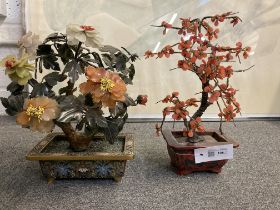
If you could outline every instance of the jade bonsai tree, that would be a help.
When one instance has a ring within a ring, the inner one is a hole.
[[[16,120],[22,127],[41,132],[50,132],[54,129],[55,125],[61,128],[68,138],[71,148],[77,151],[85,150],[93,136],[102,132],[105,137],[110,143],[114,143],[114,140],[122,129],[128,117],[127,108],[133,106],[140,104],[144,105],[147,101],[147,95],[139,95],[135,100],[128,96],[127,91],[127,85],[132,83],[135,73],[135,69],[133,64],[138,58],[137,54],[132,54],[124,48],[120,50],[114,47],[106,45],[101,45],[101,40],[95,28],[88,26],[82,26],[71,24],[67,26],[66,34],[58,33],[50,34],[43,42],[39,43],[39,36],[35,35],[30,32],[23,36],[19,42],[19,56],[10,55],[4,58],[1,62],[1,66],[4,67],[6,75],[13,81],[7,86],[7,90],[12,94],[7,98],[1,97],[1,101],[8,115],[16,115]],[[80,84],[76,84],[80,76],[85,76],[87,81]],[[108,114],[104,114],[104,109],[108,109]],[[29,88],[24,87],[29,83]]]
[[[233,46],[223,46],[219,43],[218,36],[220,31],[218,26],[222,23],[228,23],[234,26],[242,20],[234,13],[228,12],[223,14],[192,19],[190,18],[180,18],[181,22],[181,26],[177,27],[163,21],[161,25],[155,26],[163,28],[163,35],[168,30],[174,30],[178,35],[178,42],[166,46],[161,50],[157,52],[153,52],[149,50],[145,52],[146,58],[154,57],[159,58],[168,58],[172,55],[178,55],[182,58],[178,59],[177,67],[170,70],[180,69],[186,72],[192,72],[198,77],[201,84],[201,90],[199,91],[201,98],[191,98],[184,100],[180,99],[178,91],[168,95],[159,102],[172,104],[163,109],[163,119],[161,125],[157,125],[157,131],[160,132],[167,115],[172,114],[172,118],[176,121],[183,120],[185,128],[183,133],[187,141],[192,142],[196,142],[201,140],[196,132],[203,132],[205,129],[201,122],[201,117],[208,107],[214,104],[218,105],[219,111],[220,125],[219,129],[222,135],[222,124],[223,120],[228,121],[233,121],[237,113],[240,113],[240,105],[236,99],[237,90],[231,86],[230,81],[235,72],[243,72],[248,70],[252,67],[242,70],[234,70],[231,64],[237,60],[240,64],[242,58],[247,59],[251,49],[250,47],[244,47],[242,43],[238,42]],[[188,107],[198,107],[196,112],[192,115],[189,114]]]

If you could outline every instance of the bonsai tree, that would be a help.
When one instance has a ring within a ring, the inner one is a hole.
[[[236,99],[237,89],[231,86],[230,80],[233,76],[235,72],[243,72],[248,70],[252,67],[242,70],[234,70],[231,64],[237,60],[240,64],[242,58],[247,59],[251,48],[243,46],[242,42],[238,42],[233,46],[224,46],[220,45],[218,39],[219,31],[219,24],[224,23],[228,23],[234,26],[242,20],[234,13],[228,12],[220,15],[207,16],[200,19],[180,18],[181,22],[181,26],[177,27],[163,21],[162,24],[154,27],[163,28],[163,35],[168,30],[174,30],[179,36],[177,43],[171,44],[166,46],[161,50],[157,52],[153,52],[149,50],[145,52],[146,58],[154,57],[159,58],[168,58],[172,55],[179,54],[181,58],[178,60],[177,67],[170,70],[180,69],[186,72],[191,72],[195,74],[201,83],[201,91],[200,89],[201,98],[191,98],[183,100],[179,98],[179,92],[174,92],[158,102],[167,103],[171,104],[163,109],[163,119],[161,125],[157,125],[158,132],[161,131],[162,127],[167,115],[172,114],[172,118],[176,121],[183,119],[185,128],[183,133],[187,141],[192,142],[196,142],[202,140],[196,133],[205,131],[204,127],[201,123],[201,117],[208,107],[214,104],[218,106],[220,112],[218,115],[220,119],[220,125],[219,130],[223,135],[222,126],[223,120],[228,121],[233,121],[237,113],[240,113],[240,105]],[[198,107],[196,112],[192,116],[187,109],[193,106]]]
[[[110,143],[114,143],[114,140],[122,129],[128,117],[127,108],[133,106],[140,104],[144,105],[147,101],[147,96],[143,95],[139,95],[135,100],[128,96],[127,92],[127,85],[132,83],[135,73],[135,69],[133,64],[138,58],[137,54],[132,54],[124,48],[120,50],[114,47],[106,45],[102,46],[98,34],[94,28],[90,26],[82,26],[71,24],[67,26],[66,34],[56,33],[51,34],[40,44],[38,36],[30,32],[23,36],[19,43],[19,56],[10,55],[4,58],[1,62],[1,66],[4,67],[6,75],[13,81],[6,88],[12,94],[7,98],[1,97],[1,101],[8,115],[16,115],[16,120],[22,127],[41,132],[50,132],[54,129],[55,125],[61,128],[64,133],[68,138],[71,148],[77,151],[85,150],[93,136],[99,133],[103,133],[105,137]],[[87,81],[80,84],[76,84],[79,76],[85,76]],[[109,114],[104,114],[104,109],[109,109]],[[58,84],[60,85],[58,91],[53,91]],[[28,83],[30,88],[24,88]],[[38,74],[41,74],[41,79],[38,78]]]

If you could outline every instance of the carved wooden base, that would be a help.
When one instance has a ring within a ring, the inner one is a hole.
[[[171,164],[175,170],[175,172],[179,175],[185,175],[190,174],[194,172],[205,172],[220,173],[222,168],[227,162],[227,160],[212,161],[196,164],[193,155],[189,155],[179,154],[175,152],[172,148],[168,147],[168,151],[171,159]]]
[[[226,164],[228,160],[224,160],[212,161],[200,163],[195,163],[194,150],[198,148],[204,148],[210,146],[216,146],[220,144],[228,143],[229,144],[233,144],[233,147],[238,147],[239,145],[235,142],[233,140],[229,140],[215,132],[210,132],[200,133],[200,135],[207,135],[211,136],[210,143],[206,141],[202,142],[194,143],[184,142],[178,142],[176,138],[181,138],[181,140],[183,136],[181,131],[172,132],[168,130],[163,131],[163,135],[167,143],[167,147],[169,155],[171,159],[171,164],[175,170],[178,175],[186,175],[195,172],[204,172],[221,173],[222,167]],[[213,141],[216,140],[216,144],[215,141]]]

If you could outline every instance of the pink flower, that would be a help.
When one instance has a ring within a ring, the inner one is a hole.
[[[114,73],[107,71],[103,68],[95,68],[91,66],[88,66],[85,71],[88,78],[87,82],[80,84],[80,90],[83,94],[90,93],[92,94],[93,100],[93,101],[97,103],[101,101],[104,106],[111,108],[115,107],[117,101],[123,101],[125,100],[126,86],[124,82],[117,73]]]
[[[236,117],[236,113],[234,113],[234,110],[232,105],[228,105],[227,107],[223,109],[223,112],[219,114],[220,117],[223,116],[227,122],[228,122]]]

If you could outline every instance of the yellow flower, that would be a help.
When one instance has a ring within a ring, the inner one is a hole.
[[[29,72],[34,70],[34,66],[28,63],[28,55],[25,54],[19,59],[12,55],[7,56],[0,61],[0,67],[4,67],[5,69],[5,73],[9,76],[11,80],[16,82],[20,85],[24,85],[32,78],[32,74]]]
[[[51,132],[53,129],[55,125],[52,119],[56,119],[59,115],[60,111],[58,104],[55,100],[42,96],[44,97],[39,97],[30,99],[26,99],[25,103],[24,104],[23,111],[17,114],[17,123],[23,126],[24,127],[30,127],[30,129],[34,131],[45,132]]]
[[[106,107],[112,108],[115,107],[117,101],[124,101],[125,99],[125,94],[127,90],[124,82],[117,73],[115,73],[107,71],[103,68],[95,68],[90,66],[85,69],[86,75],[88,79],[87,82],[80,84],[80,90],[83,94],[90,93],[92,94],[93,100],[93,101],[97,103],[100,102]]]

